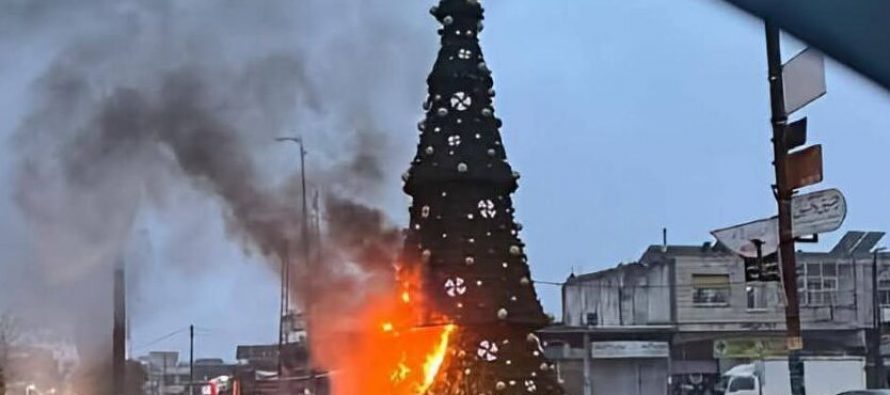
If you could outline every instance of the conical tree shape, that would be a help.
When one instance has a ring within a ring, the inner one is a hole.
[[[403,255],[405,262],[417,262],[420,269],[426,314],[424,324],[454,323],[458,328],[449,346],[449,355],[430,394],[562,394],[551,364],[545,360],[540,342],[534,332],[548,321],[537,298],[519,235],[521,226],[514,222],[511,194],[516,190],[518,177],[507,161],[499,130],[501,123],[495,116],[493,105],[493,80],[484,61],[477,36],[482,29],[483,9],[477,0],[442,0],[431,12],[441,24],[441,49],[428,81],[429,95],[424,105],[427,117],[419,123],[420,141],[417,155],[405,177],[405,192],[413,197],[410,223]]]

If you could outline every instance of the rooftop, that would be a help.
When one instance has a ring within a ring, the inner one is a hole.
[[[573,273],[568,278],[566,282],[568,284],[592,280],[606,276],[617,271],[624,272],[644,271],[651,266],[665,263],[669,258],[680,257],[721,257],[734,256],[733,252],[721,244],[708,241],[700,245],[650,245],[637,262],[620,263],[614,267],[594,272],[577,275]],[[798,256],[807,257],[859,257],[870,256],[876,245],[884,237],[884,232],[848,231],[831,250],[823,252],[806,252],[798,251]],[[880,253],[881,259],[890,259],[890,251]]]

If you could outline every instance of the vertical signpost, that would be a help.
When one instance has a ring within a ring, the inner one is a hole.
[[[786,319],[789,372],[792,395],[805,395],[804,376],[804,365],[800,355],[803,345],[800,320],[793,224],[792,219],[792,201],[795,189],[822,182],[822,146],[813,146],[789,154],[789,150],[806,143],[806,122],[796,122],[789,125],[787,114],[801,108],[825,93],[824,74],[824,63],[820,54],[812,50],[807,50],[784,66],[781,62],[780,39],[780,30],[774,22],[766,20],[766,41],[771,104],[772,139],[774,151],[775,183],[774,190],[778,208],[778,248],[782,271],[782,278],[786,296]],[[788,79],[787,87],[783,79]]]

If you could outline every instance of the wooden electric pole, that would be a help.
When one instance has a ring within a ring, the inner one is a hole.
[[[783,283],[786,296],[786,317],[788,358],[792,395],[805,395],[804,380],[804,365],[799,356],[803,346],[799,308],[795,248],[795,240],[793,234],[791,212],[794,190],[788,179],[788,147],[785,139],[787,120],[785,105],[780,46],[780,31],[777,25],[767,19],[766,24],[766,37],[771,106],[772,139],[774,151],[775,185],[774,190],[778,208],[779,236],[779,251],[781,262]]]

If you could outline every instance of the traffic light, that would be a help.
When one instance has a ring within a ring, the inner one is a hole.
[[[774,253],[762,258],[761,267],[761,281],[766,282],[779,282],[781,279],[779,267],[778,257],[778,253]]]
[[[777,282],[781,279],[779,270],[778,259],[778,253],[774,253],[764,257],[758,258],[744,258],[745,274],[745,282]]]

